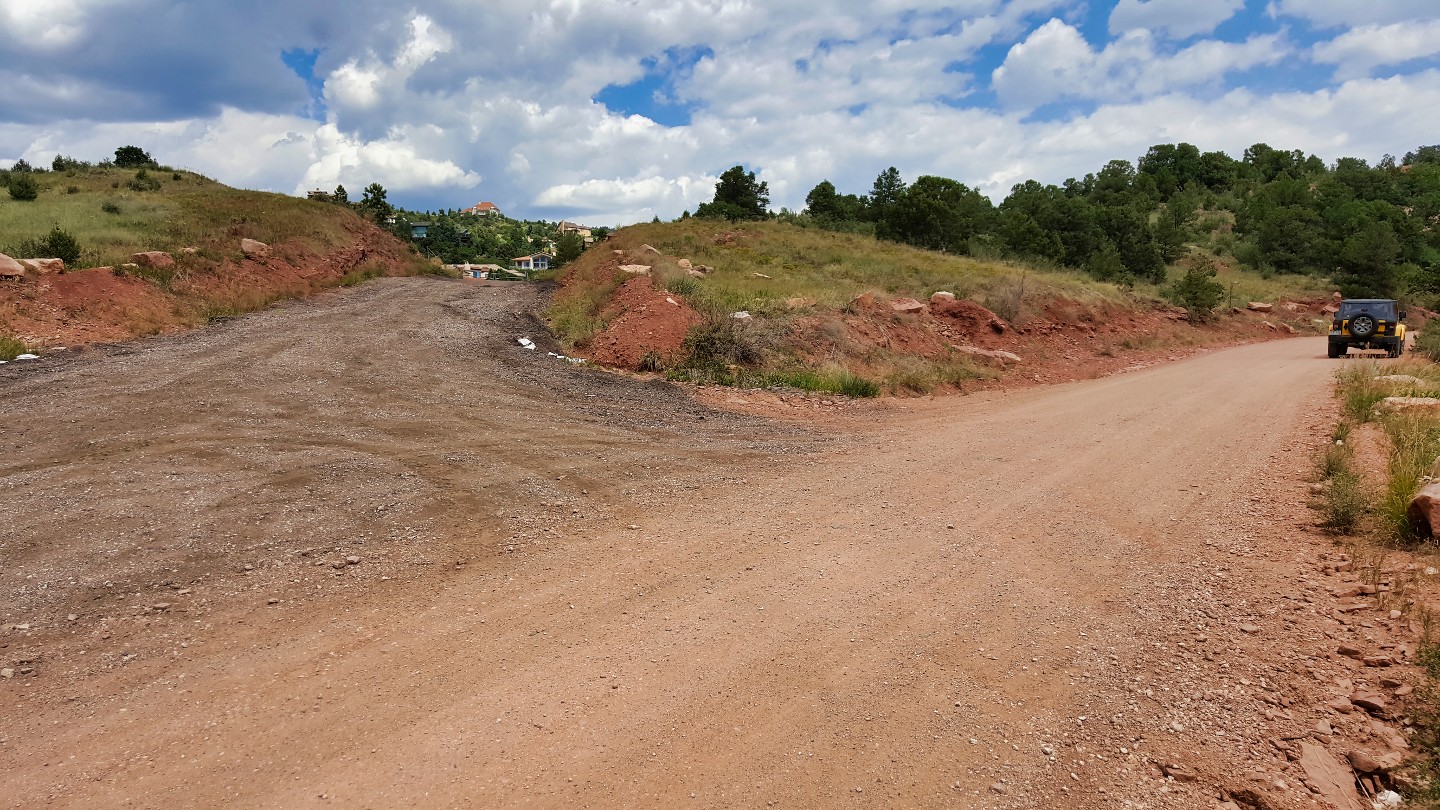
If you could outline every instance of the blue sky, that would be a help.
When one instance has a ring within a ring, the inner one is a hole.
[[[954,177],[998,200],[1025,178],[1057,183],[1097,169],[1113,157],[1134,160],[1152,144],[1184,141],[1237,155],[1252,143],[1372,160],[1440,140],[1440,7],[1434,0],[911,0],[756,2],[752,0],[416,0],[412,4],[351,0],[339,16],[332,0],[262,0],[241,5],[153,0],[0,0],[0,166],[18,158],[47,163],[57,153],[97,160],[130,143],[234,185],[292,193],[381,182],[395,201],[413,208],[465,207],[489,199],[514,216],[566,218],[604,226],[675,215],[710,198],[717,175],[742,163],[769,182],[774,205],[799,209],[809,188],[827,178],[844,191],[863,192],[883,168]]]

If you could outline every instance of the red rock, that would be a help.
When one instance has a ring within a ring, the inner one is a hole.
[[[244,237],[241,241],[241,252],[248,258],[265,258],[269,256],[270,248],[268,244],[255,240]]]
[[[922,312],[927,308],[925,304],[913,298],[900,298],[895,299],[890,302],[891,309],[897,312],[910,313]]]
[[[142,267],[159,268],[167,268],[174,266],[174,258],[168,253],[160,251],[147,251],[133,254],[131,258],[134,263]]]
[[[65,269],[63,260],[56,258],[34,258],[32,259],[23,259],[19,260],[21,265],[30,270],[40,275],[52,273],[63,273]]]
[[[1387,707],[1385,697],[1377,692],[1356,692],[1350,696],[1350,702],[1368,712],[1375,714],[1384,714]]]
[[[1354,777],[1351,769],[1339,761],[1323,747],[1309,743],[1301,743],[1301,753],[1298,763],[1304,772],[1306,783],[1337,810],[1366,810],[1354,786]]]
[[[0,253],[0,278],[9,279],[23,279],[26,273],[26,269],[19,261]]]
[[[1257,312],[1269,312],[1273,310],[1273,305],[1269,303],[1259,302],[1248,302],[1247,307],[1249,310]]]
[[[1422,537],[1434,537],[1436,526],[1440,526],[1440,483],[1432,483],[1422,488],[1414,497],[1408,507],[1406,514],[1412,528]]]

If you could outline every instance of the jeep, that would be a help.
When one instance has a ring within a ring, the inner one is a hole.
[[[1403,354],[1406,328],[1402,322],[1407,314],[1399,310],[1397,302],[1392,299],[1344,299],[1333,319],[1328,339],[1328,358],[1344,357],[1351,346],[1361,349],[1384,349],[1392,359]]]

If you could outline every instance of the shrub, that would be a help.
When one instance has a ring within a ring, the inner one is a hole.
[[[27,353],[29,349],[24,343],[17,339],[9,337],[0,336],[0,360],[10,361],[21,354]]]
[[[145,169],[140,169],[132,180],[127,183],[127,187],[134,191],[138,192],[157,191],[161,188],[161,184],[159,180],[149,175]]]
[[[26,174],[21,173],[13,176],[9,183],[9,193],[12,198],[18,201],[32,201],[38,198],[39,190],[38,183]]]
[[[1171,301],[1177,305],[1185,308],[1193,321],[1200,323],[1208,322],[1213,319],[1213,311],[1225,299],[1225,291],[1223,285],[1214,280],[1217,274],[1212,260],[1204,259],[1187,270],[1184,276],[1173,284],[1168,292]]]
[[[1433,362],[1440,362],[1440,324],[1437,324],[1436,330],[1423,329],[1416,335],[1413,347],[1415,351]]]
[[[693,327],[687,332],[683,345],[686,352],[685,366],[700,368],[730,365],[753,365],[761,360],[759,350],[744,336],[736,320],[730,316],[718,314],[708,317],[704,322]]]
[[[119,215],[121,213],[121,209],[119,205],[112,201],[107,201],[101,205],[101,209],[106,213]]]
[[[1340,534],[1351,534],[1356,531],[1367,508],[1367,501],[1362,486],[1360,476],[1353,471],[1347,469],[1333,476],[1323,504],[1324,526]]]
[[[116,149],[113,164],[121,168],[139,168],[156,165],[154,160],[149,154],[139,147],[128,145]]]
[[[68,266],[79,263],[81,250],[75,237],[57,225],[43,239],[27,239],[18,244],[18,253],[28,258],[59,258]]]
[[[1355,424],[1362,424],[1371,420],[1374,414],[1374,408],[1387,394],[1386,389],[1375,381],[1375,368],[1374,364],[1354,363],[1337,375],[1339,390],[1343,401],[1346,414]]]

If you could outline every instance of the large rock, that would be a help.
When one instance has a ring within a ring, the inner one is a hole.
[[[26,273],[26,268],[18,261],[6,255],[0,253],[0,278],[7,279],[19,279],[24,277]]]
[[[170,253],[159,251],[148,251],[133,254],[131,258],[134,263],[142,267],[159,268],[168,268],[174,266],[174,260]]]
[[[651,266],[645,265],[632,264],[630,265],[621,265],[619,269],[627,274],[634,275],[649,275],[651,271]]]
[[[896,312],[909,313],[913,313],[925,311],[927,307],[924,303],[912,298],[898,298],[890,302],[891,309]]]
[[[1247,307],[1249,310],[1257,312],[1270,312],[1273,308],[1273,304],[1262,302],[1248,302]]]
[[[677,265],[680,269],[688,271],[693,268],[693,263],[688,259],[680,259],[677,261]]]
[[[248,259],[265,258],[269,256],[270,252],[270,248],[268,244],[255,240],[247,238],[242,238],[241,243],[241,251]]]
[[[38,258],[34,259],[22,259],[18,261],[28,270],[32,271],[38,275],[42,275],[52,273],[63,273],[65,269],[63,260],[56,258]]]
[[[1426,385],[1425,381],[1412,375],[1396,374],[1398,375],[1383,375],[1375,377],[1375,382],[1405,386],[1422,386]]]
[[[1432,483],[1422,488],[1414,497],[1407,508],[1406,516],[1415,533],[1423,538],[1434,537],[1437,529],[1440,529],[1440,483]],[[1439,459],[1436,465],[1440,465]]]
[[[1382,411],[1390,413],[1419,412],[1435,412],[1440,411],[1440,398],[1426,397],[1386,397],[1378,403],[1377,408]]]
[[[1305,782],[1336,810],[1367,810],[1354,786],[1355,780],[1352,770],[1323,747],[1309,743],[1300,743],[1301,753],[1298,763],[1305,773]]]
[[[946,291],[936,291],[930,298],[931,303],[951,302],[956,300],[956,294]]]
[[[1007,351],[986,349],[969,345],[954,345],[950,347],[959,352],[982,358],[996,363],[1003,366],[1009,363],[1019,364],[1024,361],[1017,355]]]

